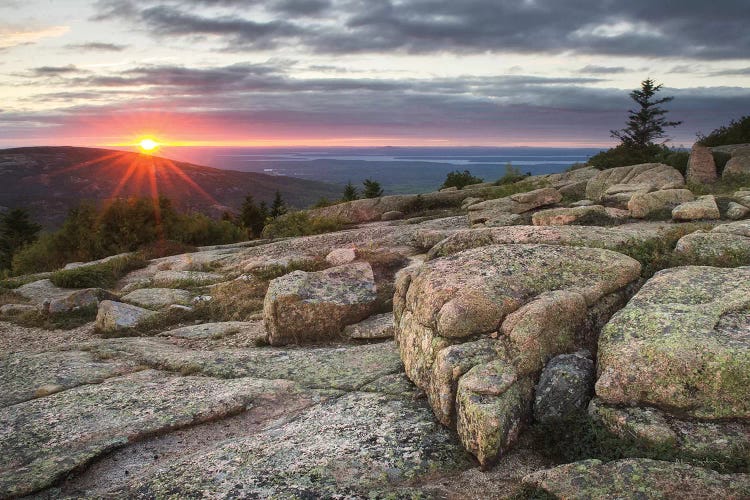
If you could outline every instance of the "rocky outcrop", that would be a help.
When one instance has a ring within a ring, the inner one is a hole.
[[[649,280],[625,308],[617,313],[602,331],[599,341],[597,395],[605,404],[651,406],[700,419],[750,419],[750,340],[745,333],[750,325],[750,268],[723,269],[706,267],[682,267],[661,271]]]
[[[592,396],[595,379],[595,368],[590,352],[584,350],[575,353],[559,355],[551,359],[542,372],[536,388],[533,412],[534,419],[539,422],[552,422],[565,419],[575,415],[584,413]]]
[[[725,266],[750,265],[750,221],[740,221],[717,226],[709,232],[699,231],[684,236],[676,243],[675,252],[695,264]]]
[[[36,305],[39,309],[50,314],[64,313],[77,310],[82,308],[95,307],[101,299],[112,298],[111,294],[99,288],[77,289],[66,289],[55,286],[48,278],[23,285],[14,291]]]
[[[628,203],[628,208],[632,217],[639,219],[662,216],[665,220],[670,218],[672,209],[685,202],[693,201],[695,198],[692,192],[686,189],[667,189],[645,193],[637,193],[632,196]]]
[[[165,288],[144,288],[137,289],[123,296],[121,300],[127,303],[150,309],[160,309],[174,304],[183,305],[189,305],[192,301],[192,294],[185,290]]]
[[[720,212],[714,196],[709,195],[699,197],[696,201],[690,201],[680,204],[672,210],[672,218],[677,221],[686,221],[703,220],[720,219]]]
[[[562,195],[553,188],[544,188],[517,194],[503,198],[494,199],[469,206],[469,222],[473,225],[495,226],[514,225],[524,221],[517,215],[525,213],[540,207],[557,203],[562,200]]]
[[[519,226],[477,229],[473,230],[455,231],[433,246],[428,253],[428,259],[447,256],[468,249],[497,244],[530,243],[539,244],[600,247],[615,250],[623,249],[632,244],[658,240],[662,237],[662,233],[671,227],[663,223],[637,223],[610,228],[591,226]]]
[[[345,326],[359,322],[372,314],[377,306],[377,291],[372,267],[365,261],[330,268],[319,272],[296,271],[271,281],[264,302],[264,320],[268,334],[268,341],[272,345],[326,340],[339,337]]]
[[[526,476],[522,481],[529,487],[529,497],[538,498],[538,494],[543,493],[552,498],[567,499],[571,498],[612,499],[702,499],[715,498],[738,499],[750,496],[750,474],[721,474],[712,470],[683,464],[639,458],[613,461],[606,463],[595,459],[567,464]]]
[[[386,313],[372,316],[361,322],[344,327],[344,333],[348,338],[360,340],[379,339],[383,339],[392,338],[394,333],[394,322],[393,313]]]
[[[413,272],[401,274],[397,283],[394,304],[396,335],[407,376],[426,393],[435,414],[442,423],[456,426],[462,442],[483,463],[491,463],[513,444],[531,410],[534,382],[547,360],[555,355],[573,351],[581,347],[592,347],[597,329],[628,296],[627,288],[639,277],[640,264],[632,259],[607,250],[561,246],[512,244],[491,246],[461,252],[451,256],[430,261]]]
[[[620,208],[626,208],[629,201],[634,194],[669,189],[678,189],[684,187],[684,179],[680,172],[668,165],[659,163],[650,163],[637,165],[621,167],[605,170],[600,172],[588,182],[586,190],[586,197],[596,202],[616,206]]]
[[[108,300],[100,302],[96,320],[96,328],[103,333],[110,335],[125,332],[134,329],[157,314],[155,312],[136,306]]]
[[[686,181],[696,184],[709,184],[717,181],[717,171],[714,159],[711,150],[707,147],[696,143],[692,148],[689,158],[687,167],[686,176]]]
[[[174,337],[188,339],[217,339],[242,332],[248,337],[258,340],[265,340],[266,336],[266,332],[262,321],[250,321],[246,322],[232,321],[226,322],[216,322],[193,325],[182,327],[166,331],[160,334],[161,336]]]
[[[532,221],[535,226],[566,225],[591,225],[604,226],[617,224],[622,222],[629,217],[629,212],[598,205],[583,206],[568,208],[558,208],[543,210],[534,213],[532,217]]]

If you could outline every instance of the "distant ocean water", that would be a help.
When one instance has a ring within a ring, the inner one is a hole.
[[[474,175],[489,181],[494,181],[503,175],[508,164],[532,175],[561,172],[576,162],[584,162],[601,149],[587,148],[441,148],[407,147],[357,148],[196,148],[182,147],[168,149],[162,153],[171,158],[218,168],[288,176],[343,185],[350,181],[357,185],[367,178],[379,181],[387,193],[423,192],[433,190],[441,185],[447,173],[454,170],[468,170]]]

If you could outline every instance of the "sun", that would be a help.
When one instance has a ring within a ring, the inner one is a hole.
[[[159,143],[154,140],[150,138],[144,138],[137,144],[143,152],[148,153],[154,152],[160,145]]]

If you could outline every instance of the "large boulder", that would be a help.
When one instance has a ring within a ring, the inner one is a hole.
[[[717,181],[717,171],[714,159],[711,150],[707,147],[696,143],[692,148],[688,162],[686,176],[686,181],[696,184],[708,184]]]
[[[672,211],[672,218],[677,221],[686,221],[701,220],[720,219],[720,212],[714,196],[709,195],[699,197],[696,201],[687,201],[675,207]]]
[[[586,190],[586,198],[601,203],[626,208],[629,201],[635,193],[646,193],[659,190],[681,188],[685,185],[683,175],[677,170],[669,165],[658,163],[643,164],[621,167],[605,170],[600,172],[588,182]]]
[[[602,226],[613,225],[624,221],[629,215],[627,212],[619,213],[623,211],[599,205],[590,205],[567,208],[555,208],[543,210],[534,213],[532,217],[532,221],[535,226],[566,225],[597,225]]]
[[[669,189],[643,193],[637,193],[632,196],[628,203],[628,208],[632,217],[642,219],[659,215],[667,215],[663,218],[669,219],[671,214],[671,210],[682,203],[693,201],[695,198],[692,192],[686,189]],[[668,214],[661,214],[666,211]]]
[[[750,208],[744,205],[734,202],[729,202],[727,208],[726,215],[729,219],[734,220],[739,220],[747,217],[750,213]]]
[[[345,326],[359,322],[374,313],[377,306],[377,291],[372,267],[367,262],[356,262],[317,272],[296,271],[271,281],[265,298],[263,314],[269,341],[272,345],[327,340],[338,337]]]
[[[156,312],[136,306],[108,300],[100,302],[96,320],[96,328],[100,331],[106,334],[114,334],[131,330],[141,325],[147,320],[156,315]]]
[[[605,463],[600,460],[593,459],[562,465],[528,475],[522,481],[528,488],[529,498],[547,498],[570,499],[629,499],[636,500],[677,499],[690,500],[718,498],[727,499],[740,499],[750,497],[750,474],[721,474],[712,470],[683,464],[640,458],[613,461]]]
[[[515,194],[504,198],[495,199],[477,203],[468,207],[469,213],[469,220],[472,225],[482,224],[488,226],[512,225],[522,223],[523,219],[517,216],[543,206],[557,203],[562,200],[562,195],[553,188],[543,188],[527,192]]]
[[[746,175],[750,175],[750,152],[749,154],[738,156],[733,156],[726,164],[722,174],[722,178],[728,178],[733,176]]]
[[[694,264],[726,266],[750,265],[750,221],[740,221],[717,226],[708,232],[698,231],[682,237],[676,244],[675,252]]]
[[[596,331],[628,297],[630,284],[638,279],[641,267],[636,260],[608,250],[565,246],[508,244],[485,246],[430,261],[417,269],[399,274],[394,297],[395,331],[407,376],[425,392],[438,419],[446,425],[456,425],[462,443],[484,463],[490,463],[513,444],[530,413],[535,380],[547,360],[556,355],[594,346]]]
[[[750,267],[727,269],[704,267],[680,267],[659,272],[647,282],[625,308],[617,313],[602,331],[599,342],[597,396],[607,404],[657,407],[668,411],[703,419],[750,419],[750,338],[747,334],[750,323]]]

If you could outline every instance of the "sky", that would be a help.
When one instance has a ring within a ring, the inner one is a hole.
[[[749,0],[627,0],[0,0],[0,147],[43,145],[125,146],[149,135],[168,145],[217,146],[602,146],[614,143],[609,131],[623,127],[631,103],[627,94],[649,77],[664,85],[660,94],[676,98],[668,104],[669,118],[684,122],[670,132],[671,144],[690,146],[698,133],[706,133],[750,112],[750,5]]]

